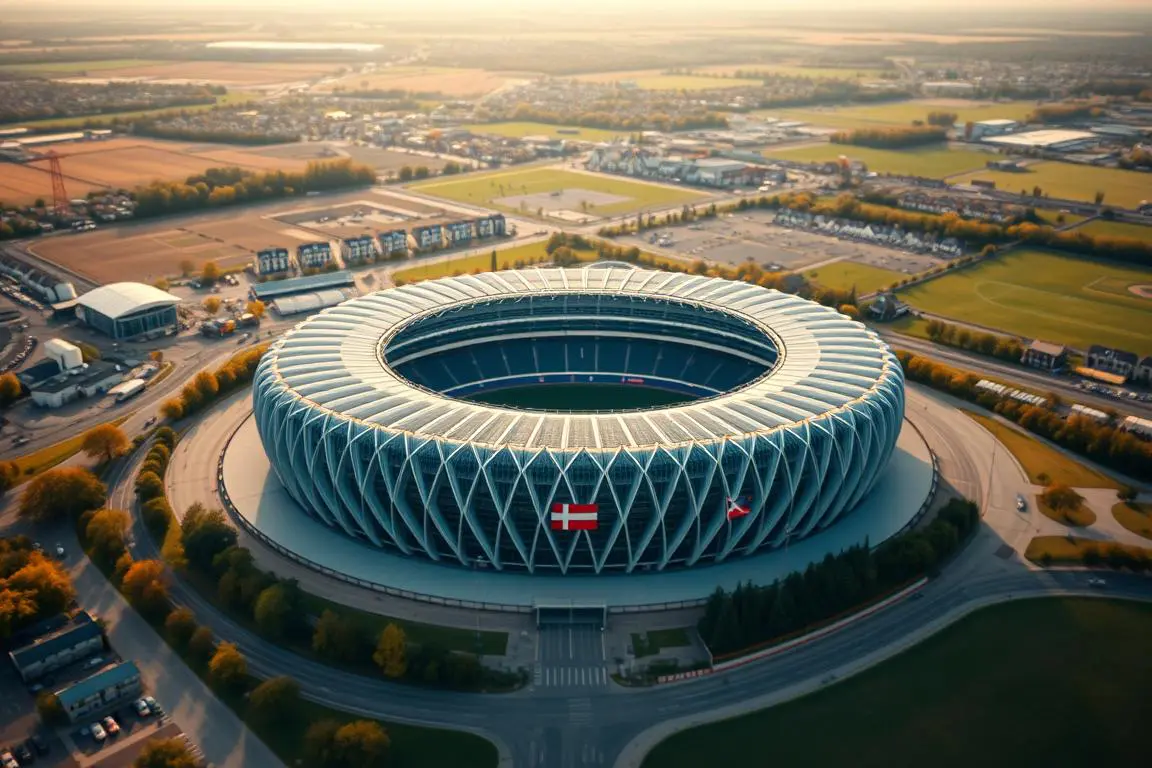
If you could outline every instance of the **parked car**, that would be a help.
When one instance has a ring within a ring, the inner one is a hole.
[[[98,742],[104,741],[107,735],[100,723],[95,723],[90,726],[89,731],[93,739]]]
[[[65,558],[66,552],[62,545],[58,542],[55,547],[55,553],[57,558]]]
[[[1027,508],[1027,504],[1026,500],[1023,496],[1018,494],[1016,498],[1016,508],[1020,511],[1025,511]]]
[[[139,699],[134,702],[133,707],[137,715],[142,718],[150,715],[151,711],[146,702],[142,699]]]
[[[48,743],[40,734],[35,734],[31,737],[30,742],[37,753],[42,756],[48,754],[50,750]]]
[[[84,664],[84,669],[93,669],[101,666],[105,663],[105,659],[101,656],[97,656],[90,659]]]
[[[115,736],[119,734],[120,730],[120,726],[113,717],[108,716],[103,719],[102,723],[109,736]]]
[[[1107,583],[1105,579],[1097,577],[1093,577],[1088,579],[1088,585],[1091,586],[1101,588],[1105,587]]]
[[[16,756],[21,765],[30,765],[36,761],[36,757],[29,747],[27,743],[20,745],[16,750]]]
[[[19,764],[11,752],[0,753],[0,768],[20,768]]]
[[[157,701],[151,696],[146,696],[142,699],[148,707],[150,711],[158,715],[162,715],[163,711]]]

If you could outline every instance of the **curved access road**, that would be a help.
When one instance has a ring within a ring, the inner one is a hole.
[[[527,688],[512,694],[495,695],[460,693],[406,686],[340,671],[296,655],[238,626],[177,577],[171,591],[176,602],[187,606],[220,637],[238,644],[257,675],[289,674],[298,680],[306,697],[340,709],[392,721],[473,731],[492,739],[500,749],[502,765],[565,768],[638,765],[648,748],[673,730],[782,701],[880,661],[981,606],[995,601],[1061,594],[1097,594],[1082,571],[1042,571],[1028,566],[1018,552],[1036,530],[1030,514],[1015,511],[1015,495],[1031,488],[1021,468],[990,434],[934,393],[909,386],[908,414],[938,454],[944,483],[967,496],[983,500],[984,522],[974,539],[943,573],[922,589],[922,598],[902,602],[859,620],[838,631],[756,663],[684,683],[638,689],[611,686],[600,689]],[[1106,595],[1152,600],[1152,579],[1111,574]],[[112,480],[116,502],[131,510],[132,463]],[[156,547],[135,516],[136,557],[157,557]],[[194,468],[196,474],[213,480],[213,468]],[[202,423],[211,428],[211,414]]]

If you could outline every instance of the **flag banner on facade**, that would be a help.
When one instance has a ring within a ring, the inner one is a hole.
[[[553,503],[551,510],[551,529],[556,530],[593,530],[598,528],[597,516],[598,512],[598,504],[583,504]]]
[[[750,496],[742,496],[737,498],[727,498],[727,516],[728,520],[734,520],[752,513],[752,501]]]

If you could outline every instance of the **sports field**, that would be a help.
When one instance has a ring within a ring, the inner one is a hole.
[[[499,123],[475,124],[461,126],[465,129],[477,134],[486,134],[517,138],[529,136],[547,136],[552,138],[593,142],[608,141],[623,134],[619,131],[573,126],[554,125],[534,122],[501,122]]]
[[[570,218],[585,214],[590,218],[703,201],[706,196],[698,192],[622,179],[618,177],[545,168],[499,171],[446,180],[438,179],[413,184],[412,188],[426,194],[470,204],[530,214],[543,210],[556,217],[558,212]]]
[[[682,732],[657,745],[643,762],[644,768],[699,768],[703,766],[849,766],[853,768],[1011,766],[1044,766],[1048,768],[1137,765],[1147,762],[1146,720],[1148,691],[1152,683],[1152,662],[1145,644],[1134,639],[1152,636],[1152,604],[1100,599],[1048,598],[1021,601],[984,609],[873,669],[793,702]]]
[[[1093,235],[1101,235],[1122,238],[1132,238],[1152,243],[1152,226],[1147,226],[1097,219],[1073,230],[1077,232],[1082,232]],[[1148,180],[1152,184],[1152,177]],[[1151,197],[1152,192],[1148,192]]]
[[[789,120],[797,120],[820,126],[845,129],[911,124],[915,120],[925,120],[929,112],[937,111],[956,113],[959,125],[966,122],[993,119],[1005,119],[1022,120],[1036,107],[1031,101],[1018,101],[998,103],[957,99],[920,99],[915,100],[866,105],[835,107],[760,110],[753,113]]]
[[[803,272],[807,279],[826,288],[845,290],[855,288],[858,295],[864,295],[884,288],[905,277],[902,273],[851,261],[840,261]]]
[[[964,149],[951,149],[944,145],[929,146],[899,150],[886,150],[836,144],[824,144],[794,148],[766,149],[763,153],[766,157],[803,162],[815,162],[834,161],[841,155],[866,164],[869,171],[880,173],[904,174],[939,179],[973,170],[984,168],[988,160],[996,158],[994,154]]]
[[[629,410],[671,405],[691,401],[692,397],[653,388],[614,384],[550,384],[535,386],[521,386],[472,395],[465,399],[488,404],[526,409],[583,412],[614,410]]]
[[[1041,250],[1019,249],[967,269],[962,269],[902,291],[900,297],[916,308],[958,320],[989,326],[1020,336],[1058,342],[1085,349],[1092,344],[1102,344],[1145,354],[1152,353],[1152,300],[1136,296],[1128,290],[1131,285],[1152,285],[1152,271]]]
[[[954,183],[965,183],[974,178],[995,181],[998,189],[1012,192],[1026,190],[1030,193],[1033,187],[1039,186],[1046,197],[1086,201],[1093,201],[1098,190],[1105,192],[1103,203],[1132,209],[1142,201],[1152,199],[1152,175],[1140,172],[1052,161],[1044,161],[1028,165],[1026,172],[981,171],[950,179]]]

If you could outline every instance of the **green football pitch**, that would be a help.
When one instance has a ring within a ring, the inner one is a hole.
[[[1033,249],[1019,249],[997,257],[971,268],[959,270],[901,292],[901,298],[913,307],[934,314],[998,329],[1027,338],[1062,343],[1083,349],[1098,343],[1142,354],[1152,353],[1152,300],[1138,296],[1129,288],[1152,284],[1152,270]]]
[[[676,404],[693,400],[690,396],[649,387],[613,384],[542,384],[540,385],[520,386],[472,395],[467,399],[493,405],[538,410],[581,412],[642,409]]]

